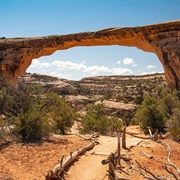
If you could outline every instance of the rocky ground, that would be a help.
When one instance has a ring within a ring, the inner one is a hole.
[[[0,180],[3,180],[7,178],[11,178],[15,180],[44,180],[47,174],[58,162],[58,161],[63,155],[68,156],[70,151],[74,151],[81,147],[86,145],[90,143],[89,142],[81,139],[79,137],[75,136],[67,135],[69,136],[58,136],[51,138],[47,141],[41,142],[43,143],[38,144],[32,143],[34,144],[11,143],[5,146],[1,146],[0,149]]]
[[[5,146],[0,146],[0,179],[2,180],[6,179],[23,180],[43,180],[48,171],[52,169],[56,165],[63,155],[68,156],[70,151],[74,151],[78,148],[82,147],[90,143],[88,141],[83,139],[75,135],[67,135],[65,136],[53,136],[50,140],[42,142],[41,144],[33,144],[11,143]],[[118,172],[120,177],[133,180],[138,179],[144,179],[142,175],[140,175],[138,166],[135,160],[137,160],[142,166],[147,168],[156,175],[165,176],[171,176],[162,168],[163,164],[154,160],[153,157],[163,161],[163,162],[167,162],[167,154],[166,150],[162,144],[149,140],[135,138],[131,136],[127,136],[127,147],[130,148],[131,147],[130,151],[126,150],[122,150],[122,154],[128,155],[131,159],[131,165],[123,161],[122,161],[123,171],[125,172],[120,171]],[[98,140],[100,144],[96,146],[90,151],[86,152],[85,155],[81,156],[69,169],[67,173],[64,178],[68,180],[104,180],[108,179],[107,173],[108,165],[102,165],[101,162],[104,158],[105,160],[111,152],[115,152],[117,148],[117,137],[104,136],[100,136]],[[171,161],[178,167],[180,167],[180,145],[176,142],[170,139],[165,139],[160,141],[168,143],[172,149],[171,157]],[[140,136],[144,136],[140,131],[139,127],[135,126],[131,126],[126,130]],[[167,165],[168,168],[172,168],[175,173],[177,174],[173,167]],[[144,153],[151,155],[149,158],[144,155]]]

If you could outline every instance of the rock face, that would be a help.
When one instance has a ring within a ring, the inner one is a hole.
[[[134,46],[145,51],[155,53],[158,57],[164,68],[166,81],[171,88],[180,89],[180,20],[157,24],[130,28],[131,27],[123,28],[113,28],[105,29],[93,32],[86,32],[73,34],[63,35],[55,35],[42,37],[24,38],[4,38],[4,37],[0,39],[0,77],[11,79],[14,81],[17,81],[18,77],[24,74],[24,73],[31,63],[32,59],[51,54],[58,50],[63,50],[77,46],[90,46],[111,45]]]
[[[22,77],[18,80],[21,81],[22,81],[27,84],[32,83],[37,83],[41,85],[44,89],[50,89],[59,94],[71,94],[75,92],[75,88],[71,85],[68,83],[62,81],[64,80],[59,79],[56,77],[44,75],[36,74],[28,74],[21,76]]]
[[[113,93],[113,92],[118,94],[121,95],[121,92],[128,90],[128,93],[134,93],[130,96],[132,97],[133,95],[137,96],[137,94],[135,94],[139,86],[140,87],[148,89],[146,90],[150,89],[152,90],[158,87],[159,86],[165,85],[166,86],[167,84],[165,80],[163,72],[162,74],[155,73],[157,74],[146,75],[130,76],[117,76],[119,75],[113,76],[101,76],[87,77],[80,80],[78,82],[81,88],[85,90],[91,94],[104,94]]]

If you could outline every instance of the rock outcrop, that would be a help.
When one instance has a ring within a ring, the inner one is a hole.
[[[73,34],[63,35],[55,35],[42,37],[24,38],[0,38],[0,76],[6,78],[12,79],[13,81],[17,81],[18,77],[24,74],[24,73],[31,63],[32,59],[51,54],[58,50],[62,50],[70,48],[77,46],[90,46],[111,45],[134,46],[145,51],[155,53],[158,57],[164,68],[166,81],[171,88],[180,89],[180,20],[174,21],[157,24],[138,27],[116,28],[112,28],[91,32],[86,32]]]
[[[137,96],[136,92],[138,87],[142,87],[148,89],[152,89],[150,90],[156,89],[152,86],[154,86],[157,88],[159,86],[166,86],[167,84],[163,73],[160,74],[158,73],[154,74],[147,75],[129,76],[117,76],[119,75],[113,76],[101,76],[87,77],[80,80],[78,82],[81,88],[85,90],[83,91],[89,92],[89,94],[101,94],[116,93],[120,95],[121,95],[121,92],[128,90],[128,93],[132,92],[134,94],[130,96],[132,97],[133,95]],[[77,86],[76,86],[77,88],[79,87]]]
[[[45,89],[49,90],[50,89],[59,94],[70,94],[74,93],[76,89],[70,84],[65,82],[62,80],[56,77],[44,75],[36,74],[26,74],[22,76],[19,78],[19,82],[22,81],[27,84],[32,83],[36,83],[41,84],[39,85]]]

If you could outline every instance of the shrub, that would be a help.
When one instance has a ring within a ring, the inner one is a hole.
[[[15,89],[9,84],[5,85],[7,86],[1,86],[0,89],[1,87],[0,94],[0,114],[9,115],[7,114],[12,114],[12,111],[14,103],[15,103],[14,98],[14,93]]]
[[[158,101],[155,97],[148,96],[143,100],[142,105],[140,105],[137,109],[135,115],[133,119],[133,122],[140,123],[144,129],[145,133],[147,133],[147,127],[150,127],[153,133],[157,129],[162,132],[164,132],[165,123],[165,119],[164,115],[160,110],[159,106]]]
[[[88,132],[91,131],[104,133],[107,127],[106,120],[107,122],[107,118],[105,108],[102,104],[98,104],[88,110],[87,114],[84,119],[82,123],[83,123],[83,130],[84,132]]]
[[[39,106],[37,105],[39,104],[33,104],[33,107],[29,108],[25,113],[18,114],[17,121],[17,130],[18,134],[22,137],[23,140],[31,141],[40,140],[44,137],[48,136],[50,133],[50,127],[49,122],[46,115],[41,111]]]
[[[103,134],[107,132],[113,132],[117,131],[121,128],[122,124],[116,117],[114,118],[108,118],[107,113],[103,104],[98,104],[88,110],[87,114],[83,120],[82,122],[83,126],[83,130],[80,132],[84,132],[83,133],[92,131],[95,132],[99,132]]]
[[[168,92],[170,93],[168,93],[161,95],[162,99],[161,97],[161,107],[164,113],[168,119],[173,115],[173,109],[177,107],[178,103],[180,106],[179,101],[179,99],[172,93]]]
[[[29,84],[27,85],[22,82],[20,82],[17,87],[15,87],[7,83],[0,85],[1,88],[0,93],[0,114],[5,114],[9,123],[13,124],[15,127],[14,132],[19,139],[19,137],[25,140],[30,141],[39,140],[43,138],[48,136],[53,128],[55,132],[58,129],[62,134],[66,133],[64,131],[71,127],[73,122],[73,118],[76,116],[72,108],[66,103],[64,99],[61,98],[56,94],[52,92],[46,94],[41,87],[37,84]],[[53,121],[49,121],[50,118]]]
[[[144,97],[139,95],[137,96],[136,97],[134,101],[136,105],[138,105],[142,104],[143,98]]]
[[[168,127],[170,132],[173,136],[175,139],[179,140],[180,138],[180,112],[178,108],[174,109],[173,110],[173,115],[171,117],[167,122],[167,127]]]
[[[110,132],[120,132],[122,127],[122,122],[117,118],[119,117],[115,117],[111,118],[108,118],[107,125],[107,131]]]
[[[112,97],[112,93],[110,92],[108,92],[104,94],[104,99],[107,100],[111,99]]]
[[[180,137],[180,106],[179,95],[179,91],[173,90],[175,91],[170,91],[169,89],[165,88],[163,88],[160,95],[161,97],[161,107],[163,111],[167,118],[167,122],[166,124],[168,129],[174,138],[179,139]]]
[[[57,132],[62,133],[60,134],[65,134],[65,131],[68,130],[73,125],[74,119],[77,116],[75,112],[71,107],[70,105],[66,103],[64,99],[60,97],[56,94],[52,92],[47,94],[46,103],[46,109],[48,109],[49,115],[51,117],[53,126],[54,127],[54,131]]]
[[[16,129],[17,133],[17,137],[19,134],[21,138],[24,140],[30,141],[39,140],[49,135],[50,133],[50,125],[48,119],[47,112],[42,109],[42,108],[45,104],[45,96],[43,96],[44,93],[40,86],[36,84],[31,84],[33,85],[25,86],[21,86],[21,90],[19,92],[19,96],[14,99],[16,99],[16,103],[20,105],[16,107],[17,117],[17,125]]]

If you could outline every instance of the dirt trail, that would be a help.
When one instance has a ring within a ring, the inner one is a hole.
[[[107,156],[97,155],[91,153],[97,152],[95,153],[103,153],[110,154],[110,153],[115,151],[117,146],[115,145],[117,139],[115,138],[103,136],[100,136],[99,140],[100,144],[94,147],[94,149],[89,152],[87,152],[83,157],[82,155],[76,163],[72,166],[70,168],[66,177],[65,175],[65,179],[74,180],[98,180],[103,179],[104,175],[105,177],[107,167],[104,164],[104,167],[101,163],[102,160],[107,158]]]
[[[89,152],[87,152],[83,157],[82,155],[76,163],[72,166],[70,168],[68,171],[66,177],[65,175],[65,179],[70,180],[108,180],[108,177],[106,176],[108,167],[108,165],[102,165],[101,162],[102,160],[107,159],[108,155],[112,152],[114,153],[117,149],[117,137],[101,136],[100,136],[98,140],[99,144],[98,145],[94,147],[94,149]],[[128,137],[127,140],[127,146],[129,147],[132,145],[136,145],[142,140],[137,138],[132,138]]]
[[[133,169],[127,162],[121,161],[121,165],[125,167],[123,170],[127,173],[119,172],[119,177],[126,179],[137,180],[135,179],[142,180],[146,179],[139,173],[139,168],[137,165],[136,160],[144,167],[146,167],[152,172],[156,175],[169,177],[170,176],[167,172],[163,170],[162,166],[163,164],[146,157],[142,155],[142,152],[145,152],[167,163],[167,153],[165,149],[162,144],[149,140],[141,139],[132,137],[127,135],[126,142],[128,148],[132,146],[131,151],[126,151],[128,150],[121,149],[121,154],[125,154],[131,158],[131,165],[133,165]],[[101,136],[100,135],[99,140],[100,144],[94,147],[94,149],[79,158],[80,159],[73,164],[69,169],[65,178],[67,180],[108,180],[108,176],[106,176],[108,167],[108,165],[102,165],[101,162],[102,160],[107,159],[108,155],[112,152],[114,153],[117,149],[117,137]],[[167,142],[172,148],[171,160],[180,168],[180,145],[176,142],[169,139],[163,139],[162,143]],[[140,130],[140,128],[136,126],[131,126],[127,128],[127,131],[132,132],[137,135],[143,137],[144,135]],[[176,175],[177,172],[173,170]]]
[[[51,139],[40,144],[28,144],[24,145],[21,143],[12,143],[4,147],[0,147],[0,180],[10,178],[14,180],[44,180],[46,175],[58,162],[62,155],[68,156],[70,151],[75,151],[80,148],[89,144],[89,141],[83,140],[79,137],[74,135],[69,135],[67,136],[54,136],[54,139]],[[106,176],[108,165],[102,165],[101,162],[102,160],[106,159],[111,152],[115,152],[117,148],[117,137],[101,136],[99,138],[99,144],[90,151],[86,152],[85,155],[79,157],[78,161],[74,162],[74,164],[70,167],[65,176],[66,180],[106,180],[109,178]],[[139,170],[135,160],[137,160],[143,167],[147,167],[150,171],[157,175],[168,175],[162,168],[163,164],[155,161],[151,158],[148,158],[142,155],[142,152],[145,152],[158,159],[160,159],[165,162],[167,162],[167,153],[165,149],[162,144],[149,140],[144,140],[137,138],[127,136],[127,147],[133,146],[130,151],[122,150],[121,153],[125,154],[131,158],[131,163],[137,171],[131,169],[129,165],[125,162],[121,161],[125,169],[124,169],[129,175],[125,174],[121,172],[120,177],[133,180],[143,180],[144,178],[139,174]],[[176,142],[170,139],[165,139],[161,142],[165,142],[170,145],[172,149],[171,158],[172,162],[176,164],[180,169],[180,145]],[[131,126],[127,128],[127,131],[132,132],[139,136],[143,136],[138,126]],[[177,173],[176,171],[173,172]]]

